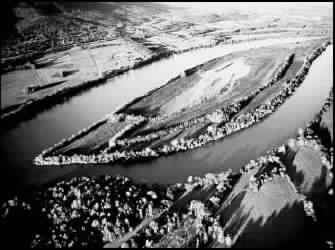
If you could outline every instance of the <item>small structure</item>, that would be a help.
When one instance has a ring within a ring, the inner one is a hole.
[[[178,143],[178,141],[179,140],[175,139],[171,141],[171,145],[174,147],[177,147]]]
[[[116,145],[114,138],[114,137],[110,139],[109,138],[108,144],[109,148],[115,147]]]
[[[221,111],[223,110],[218,109],[212,113],[207,115],[206,118],[212,122],[213,123],[219,123],[223,121],[228,121],[229,117],[226,112]]]
[[[210,125],[209,127],[208,125],[207,132],[212,134],[215,133],[216,128],[215,127],[215,126]]]
[[[185,70],[184,72],[183,70],[180,74],[181,79],[182,78],[186,76]]]
[[[299,128],[298,131],[298,135],[301,137],[303,137],[304,133],[304,130],[301,128]]]
[[[296,144],[295,140],[291,138],[292,139],[289,139],[288,143],[288,147],[292,150],[294,150],[296,148]]]
[[[26,93],[28,94],[32,93],[36,91],[36,86],[32,85],[28,86],[26,88]]]
[[[225,238],[225,240],[226,246],[230,248],[233,244],[233,242],[230,236],[231,235],[227,235]]]

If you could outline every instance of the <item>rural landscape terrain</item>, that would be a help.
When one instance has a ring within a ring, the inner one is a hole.
[[[333,128],[333,3],[179,3],[119,2],[63,2],[7,1],[4,5],[4,15],[8,21],[4,25],[5,38],[1,46],[1,153],[3,161],[3,173],[0,178],[0,228],[6,245],[26,247],[101,247],[112,248],[193,247],[197,248],[264,247],[301,247],[334,248],[334,207]]]

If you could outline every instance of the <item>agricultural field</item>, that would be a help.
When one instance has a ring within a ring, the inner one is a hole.
[[[65,88],[70,88],[82,85],[83,83],[100,79],[104,77],[104,74],[133,67],[135,63],[142,62],[151,58],[153,53],[130,40],[119,39],[112,42],[92,45],[92,48],[85,49],[78,47],[73,48],[67,51],[49,54],[35,61],[36,68],[30,69],[13,71],[6,73],[1,76],[2,96],[2,100],[1,104],[2,114],[7,110],[13,111],[29,101],[33,101],[37,99],[42,99],[59,91]],[[34,91],[28,92],[28,87],[39,87]]]

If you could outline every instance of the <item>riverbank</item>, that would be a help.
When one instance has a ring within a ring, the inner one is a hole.
[[[325,50],[329,43],[324,43],[321,47],[313,51],[311,55],[307,56],[301,68],[299,69],[294,78],[287,82],[282,89],[268,100],[266,104],[260,104],[251,112],[240,115],[235,115],[244,107],[259,93],[276,82],[277,78],[256,90],[254,90],[250,96],[241,98],[235,103],[230,105],[227,109],[223,109],[223,113],[228,111],[229,116],[235,118],[228,121],[220,121],[217,125],[213,126],[204,133],[199,135],[195,138],[175,140],[169,144],[165,144],[155,148],[151,148],[147,146],[143,149],[135,151],[132,150],[120,151],[114,146],[103,150],[101,154],[95,155],[80,155],[76,154],[72,156],[60,155],[62,156],[51,156],[47,157],[44,153],[35,158],[35,164],[40,165],[58,165],[81,164],[90,164],[94,163],[107,164],[118,161],[124,162],[125,161],[142,160],[156,158],[162,155],[166,155],[177,152],[199,147],[213,141],[224,138],[226,136],[251,126],[260,121],[276,110],[283,103],[285,99],[293,94],[295,90],[303,81],[308,71],[312,61]],[[206,121],[207,117],[200,117],[172,127],[168,130],[163,130],[144,136],[139,136],[132,139],[126,139],[116,140],[115,143],[120,148],[124,148],[127,144],[150,142],[154,139],[182,130],[189,126]],[[286,65],[281,69],[286,70]],[[52,152],[52,146],[48,151]],[[276,77],[283,75],[277,74]]]
[[[91,80],[79,82],[75,85],[63,86],[64,84],[54,91],[41,96],[36,96],[21,104],[15,105],[11,108],[2,109],[1,119],[5,127],[10,127],[18,122],[29,118],[42,111],[50,108],[55,105],[63,102],[72,96],[77,95],[93,87],[106,83],[106,81],[113,77],[120,75],[128,71],[140,68],[152,63],[171,56],[202,48],[210,48],[219,45],[219,43],[199,46],[173,52],[169,51],[153,54],[145,60],[135,61],[132,65],[119,68],[120,69],[106,70]],[[34,86],[40,89],[49,86],[57,86],[57,84],[52,84],[48,83],[43,85],[39,84]]]

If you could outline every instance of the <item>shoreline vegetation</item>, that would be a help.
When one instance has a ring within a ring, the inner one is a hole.
[[[251,95],[239,98],[236,102],[229,105],[229,119],[224,118],[224,110],[218,110],[214,112],[207,117],[202,117],[193,119],[164,130],[159,133],[152,133],[146,136],[139,136],[129,139],[122,139],[122,134],[130,132],[126,130],[117,136],[121,139],[114,138],[105,149],[98,154],[88,155],[75,154],[71,156],[65,155],[52,155],[53,151],[71,142],[87,133],[106,121],[106,117],[89,127],[45,150],[34,159],[34,164],[42,166],[47,165],[62,166],[76,164],[109,164],[115,162],[124,162],[153,159],[165,155],[200,147],[210,142],[218,140],[251,126],[264,119],[276,110],[287,98],[293,94],[296,89],[304,80],[312,63],[327,47],[331,41],[327,41],[309,55],[305,57],[303,64],[296,74],[294,78],[286,81],[284,89],[281,90],[273,97],[265,103],[259,105],[250,112],[242,114],[237,113],[253,100],[255,96],[265,89],[271,86],[284,75],[294,57],[294,53],[286,58],[285,62],[271,81],[251,93]],[[187,127],[200,122],[204,122],[206,119],[210,120],[214,119],[218,126],[210,126],[206,133],[202,134],[195,138],[175,140],[171,142],[171,144],[153,149],[148,147],[139,151],[130,150],[126,151],[119,151],[118,148],[122,148],[130,145],[134,143],[150,141],[163,135],[164,136],[178,131],[178,129]],[[130,116],[122,113],[128,106],[147,96],[163,87],[163,86],[151,91],[142,97],[139,97],[122,107],[110,117],[121,115]],[[151,119],[156,120],[162,119],[162,117],[148,117],[138,116],[142,122],[147,122]],[[199,65],[185,71],[186,74],[190,74],[202,65]],[[170,80],[166,85],[179,78],[177,77]],[[130,129],[136,127],[139,123],[128,128]],[[220,117],[219,122],[216,121],[215,117]],[[115,152],[109,153],[112,149]]]
[[[308,241],[317,246],[328,246],[334,243],[331,238],[331,220],[325,218],[334,211],[329,210],[327,216],[323,214],[323,205],[318,203],[318,196],[332,197],[333,167],[333,146],[327,142],[332,138],[330,129],[325,131],[321,124],[325,113],[330,112],[333,102],[333,87],[321,110],[304,129],[299,129],[296,138],[290,139],[282,145],[269,150],[262,156],[241,167],[239,174],[229,171],[216,174],[209,173],[202,177],[189,177],[186,182],[172,185],[136,185],[129,178],[120,176],[82,177],[77,177],[38,189],[35,193],[17,196],[1,205],[1,216],[7,233],[21,236],[21,244],[32,247],[48,246],[53,247],[132,247],[136,248],[165,247],[227,247],[238,246],[248,230],[248,226],[240,213],[235,209],[242,206],[234,201],[243,194],[247,203],[252,207],[256,205],[258,197],[250,200],[246,197],[255,197],[259,194],[265,203],[270,202],[266,197],[275,197],[274,205],[269,206],[264,210],[275,209],[279,201],[284,202],[286,198],[297,202],[297,210],[305,214],[304,220],[309,229],[303,228],[307,232],[317,232]],[[322,164],[316,167],[325,169],[324,175],[331,178],[331,183],[323,179],[324,190],[316,196],[303,193],[298,184],[299,180],[291,171],[296,167],[291,164],[291,155],[296,155],[300,148],[310,147],[319,154]],[[286,193],[287,198],[271,193],[275,188],[285,188],[292,191]],[[22,225],[22,218],[32,222],[33,228],[29,229]],[[234,223],[241,220],[237,229]],[[266,229],[264,224],[260,234]],[[326,198],[327,202],[331,202],[331,198]],[[293,214],[293,207],[289,212]],[[19,220],[17,214],[21,215]]]

